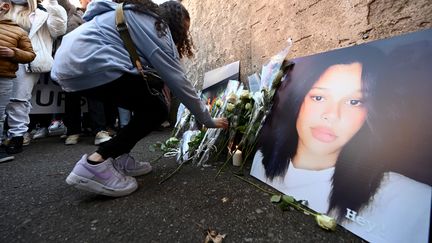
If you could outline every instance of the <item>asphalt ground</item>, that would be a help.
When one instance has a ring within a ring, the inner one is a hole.
[[[0,164],[0,242],[186,242],[203,242],[208,228],[226,235],[223,242],[361,242],[364,241],[338,225],[336,232],[329,232],[322,229],[315,223],[314,218],[297,211],[283,211],[270,202],[271,195],[235,177],[230,171],[236,169],[230,165],[227,170],[215,179],[217,172],[224,161],[211,161],[209,167],[196,167],[191,164],[186,164],[168,180],[161,184],[161,180],[177,168],[174,158],[164,158],[153,164],[153,172],[137,178],[139,189],[128,197],[112,198],[78,190],[66,184],[65,179],[82,154],[94,151],[93,137],[83,137],[77,145],[65,146],[59,137],[50,137],[39,140],[35,140],[18,155],[14,161]],[[170,131],[166,130],[153,133],[138,143],[131,153],[136,159],[150,161],[158,157],[161,152],[150,152],[148,146],[158,141],[163,141],[169,137]],[[249,175],[250,166],[246,165],[244,178],[257,184],[268,190],[273,190]]]

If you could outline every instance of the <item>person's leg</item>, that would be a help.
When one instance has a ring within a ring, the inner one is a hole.
[[[66,92],[65,95],[65,112],[64,123],[67,129],[67,137],[65,141],[65,145],[73,145],[78,142],[81,131],[81,97],[79,94]]]
[[[161,122],[166,118],[168,112],[164,104],[157,98],[152,96],[146,95],[146,88],[140,76],[125,75],[120,78],[108,84],[81,92],[88,97],[93,97],[102,101],[106,100],[110,100],[116,105],[133,111],[135,115],[127,126],[118,133],[118,135],[108,142],[101,144],[98,150],[89,156],[85,155],[80,159],[66,180],[67,183],[81,189],[101,194],[112,196],[123,196],[132,193],[137,187],[136,180],[129,176],[136,176],[145,174],[151,171],[151,164],[135,161],[128,153],[138,141],[151,131],[158,127]]]
[[[11,78],[6,78],[0,77],[0,144],[2,143],[4,136],[4,127],[6,116],[6,106],[9,102],[12,91],[13,83],[13,79]]]
[[[72,93],[67,92],[66,94],[65,92],[65,116],[64,121],[65,125],[67,128],[67,135],[80,134],[81,132],[81,96],[78,94],[72,92]]]
[[[114,158],[130,151],[138,141],[152,131],[157,129],[162,122],[167,118],[168,112],[165,104],[160,101],[158,97],[148,94],[146,86],[141,76],[126,75],[106,85],[90,90],[84,92],[87,96],[91,96],[101,100],[110,100],[115,105],[129,110],[134,113],[128,125],[120,130],[116,137],[105,143],[101,144],[97,152],[102,156],[102,160],[110,157]]]
[[[33,88],[41,75],[37,73],[27,73],[25,70],[25,66],[19,63],[19,68],[17,72],[17,77],[13,83],[13,89],[10,101],[6,108],[7,118],[9,129],[7,133],[11,139],[9,143],[7,148],[8,152],[13,153],[18,153],[22,151],[23,136],[25,132],[27,132],[30,121],[29,115],[32,107],[30,102]]]
[[[118,106],[119,120],[119,127],[122,128],[128,124],[131,118],[131,112],[129,110],[119,107]]]
[[[104,105],[104,106],[106,125],[107,131],[109,132],[110,136],[114,136],[116,131],[116,120],[118,117],[118,108],[111,102],[106,102],[105,100]]]
[[[105,113],[103,102],[92,97],[87,95],[88,106],[89,114],[94,134],[95,134],[100,131],[105,130],[106,130],[106,126]]]
[[[5,113],[5,108],[9,101],[11,93],[12,93],[13,79],[9,78],[4,78],[0,77],[0,145],[3,141],[4,135],[4,126],[6,114]],[[14,159],[14,156],[8,154],[4,148],[0,147],[0,163],[9,161]]]
[[[107,141],[111,139],[112,138],[107,131],[107,124],[105,112],[105,106],[103,101],[95,99],[90,96],[87,97],[90,118],[92,125],[92,131],[95,137],[94,144],[98,145]]]

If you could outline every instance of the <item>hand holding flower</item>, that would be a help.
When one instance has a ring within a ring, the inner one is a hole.
[[[228,128],[228,123],[229,125],[227,118],[223,117],[219,118],[213,118],[214,123],[216,124],[216,128],[221,128],[225,129]]]

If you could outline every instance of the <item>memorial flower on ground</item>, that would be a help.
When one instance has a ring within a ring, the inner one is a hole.
[[[331,231],[335,231],[337,226],[336,220],[335,219],[324,214],[318,213],[308,208],[308,207],[304,205],[307,204],[307,201],[301,200],[297,200],[293,197],[288,195],[273,195],[271,198],[271,202],[274,203],[278,204],[281,209],[285,211],[289,209],[289,208],[293,208],[308,215],[312,215],[317,223],[319,227],[323,228],[323,229]]]

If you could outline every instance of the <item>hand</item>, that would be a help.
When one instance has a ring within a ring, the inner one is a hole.
[[[216,124],[216,128],[221,128],[225,129],[228,128],[228,123],[229,125],[227,118],[223,117],[221,118],[213,118],[213,122]]]
[[[1,46],[0,47],[0,57],[13,57],[14,55],[14,51],[11,49],[7,47]]]

